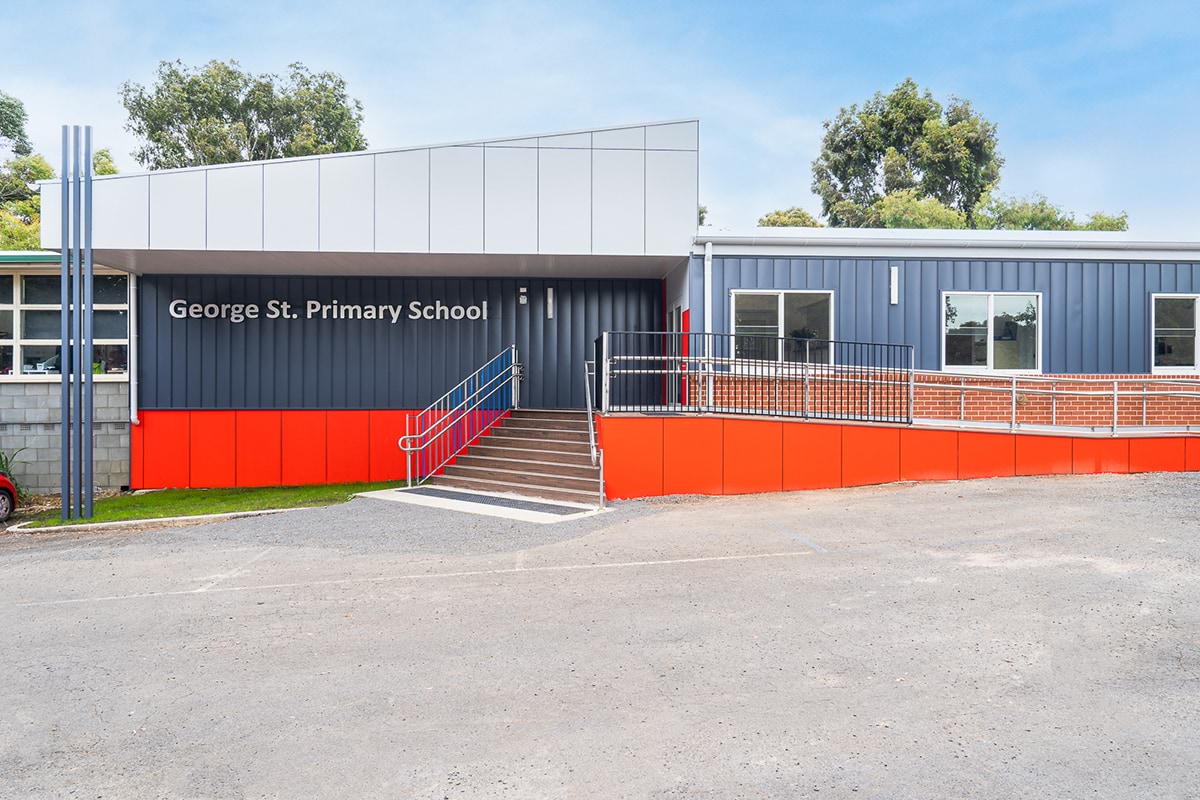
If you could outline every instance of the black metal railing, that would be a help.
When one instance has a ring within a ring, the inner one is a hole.
[[[912,423],[914,355],[910,345],[732,334],[608,332],[596,340],[597,394],[602,412],[684,413],[697,412]]]

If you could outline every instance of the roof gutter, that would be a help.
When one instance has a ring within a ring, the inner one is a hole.
[[[813,236],[768,236],[712,234],[698,233],[695,238],[696,245],[711,245],[721,247],[779,247],[825,249],[862,248],[915,249],[977,249],[1000,250],[1044,249],[1061,250],[1167,251],[1200,253],[1200,241],[1166,241],[1117,239],[1105,241],[1056,238],[1020,239],[988,238],[975,238],[971,239],[849,236],[843,237]]]

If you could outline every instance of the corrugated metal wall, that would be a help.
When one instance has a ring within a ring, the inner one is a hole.
[[[560,280],[177,276],[143,276],[139,283],[139,373],[141,406],[148,409],[415,409],[424,407],[509,344],[516,342],[520,360],[527,368],[521,405],[550,408],[583,406],[583,360],[592,358],[592,343],[602,330],[661,330],[662,282],[657,280]],[[442,303],[470,305],[488,301],[489,320],[379,320],[257,319],[235,324],[223,319],[172,319],[168,305],[177,298],[200,303],[257,303],[263,308],[270,299],[284,300],[302,311],[306,301],[372,304]],[[554,319],[546,319],[547,287],[556,290]],[[527,287],[528,304],[518,305],[518,287]]]
[[[713,256],[713,332],[729,332],[730,291],[734,289],[825,289],[834,291],[835,339],[914,344],[919,369],[940,369],[941,352],[941,291],[1030,291],[1042,293],[1043,373],[1145,373],[1150,371],[1150,294],[1160,292],[1200,292],[1200,263],[1029,261],[954,261],[902,259],[763,258]],[[691,330],[704,331],[704,259],[695,256],[690,274]],[[900,265],[900,304],[889,305],[889,266]]]

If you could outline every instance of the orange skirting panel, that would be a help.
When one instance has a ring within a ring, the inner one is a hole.
[[[150,411],[141,413],[142,463],[142,488],[186,488],[190,485],[190,411]]]
[[[190,486],[212,488],[236,486],[236,474],[234,454],[236,450],[236,411],[199,411],[190,413]]]
[[[947,430],[720,417],[605,417],[600,422],[607,493],[613,499],[687,493],[728,494],[880,484],[903,480],[919,481],[1100,472],[1200,470],[1200,437],[1165,437],[1118,439]]]
[[[284,485],[301,485],[322,484],[326,482],[327,468],[327,448],[326,411],[289,411],[282,413],[281,423],[282,443],[282,481]]]
[[[280,411],[237,411],[236,415],[237,421],[236,477],[237,485],[242,487],[282,485],[282,436]]]
[[[405,433],[405,425],[410,412],[391,410],[374,410],[369,412],[370,435],[369,454],[369,481],[400,480],[406,478],[406,461],[405,454],[399,447],[399,440]]]

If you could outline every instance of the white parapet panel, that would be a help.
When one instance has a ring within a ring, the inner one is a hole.
[[[557,254],[584,254],[592,252],[591,243],[592,218],[591,205],[591,151],[587,149],[555,149],[545,148],[539,150],[539,243],[537,252]]]
[[[149,245],[149,175],[140,175],[120,179],[114,178],[95,180],[93,184],[93,246],[98,249],[147,249]]]
[[[593,189],[592,194],[592,253],[641,254],[645,252],[646,221],[645,198],[645,150],[592,150]]]
[[[41,201],[40,244],[43,249],[58,249],[61,245],[61,185],[57,182],[40,184],[40,197]]]
[[[646,149],[698,151],[699,124],[696,120],[683,122],[652,125],[646,126]]]
[[[429,205],[430,149],[377,153],[375,160],[375,249],[380,252],[427,252],[429,248]]]
[[[320,250],[328,252],[371,252],[375,249],[374,210],[375,155],[362,155],[319,159]]]
[[[191,171],[152,173],[149,177],[149,247],[153,249],[180,250],[201,250],[206,248],[206,171],[195,170]]]
[[[499,253],[536,253],[538,245],[538,154],[537,148],[505,146],[485,148],[484,156],[484,251]]]
[[[207,169],[207,249],[217,251],[255,251],[263,249],[263,200],[264,168],[261,163]]]
[[[316,159],[264,164],[263,181],[263,249],[269,251],[299,251],[310,252],[319,250],[319,163]]]
[[[431,252],[464,253],[483,253],[483,220],[484,148],[480,146],[452,146],[432,149],[430,153],[430,237],[429,248]]]
[[[627,149],[640,150],[645,148],[645,136],[646,128],[641,126],[620,128],[606,130],[600,130],[592,132],[592,146],[597,149]]]
[[[646,254],[669,255],[677,253],[682,243],[690,245],[697,229],[698,153],[694,151],[647,150],[646,155]]]

